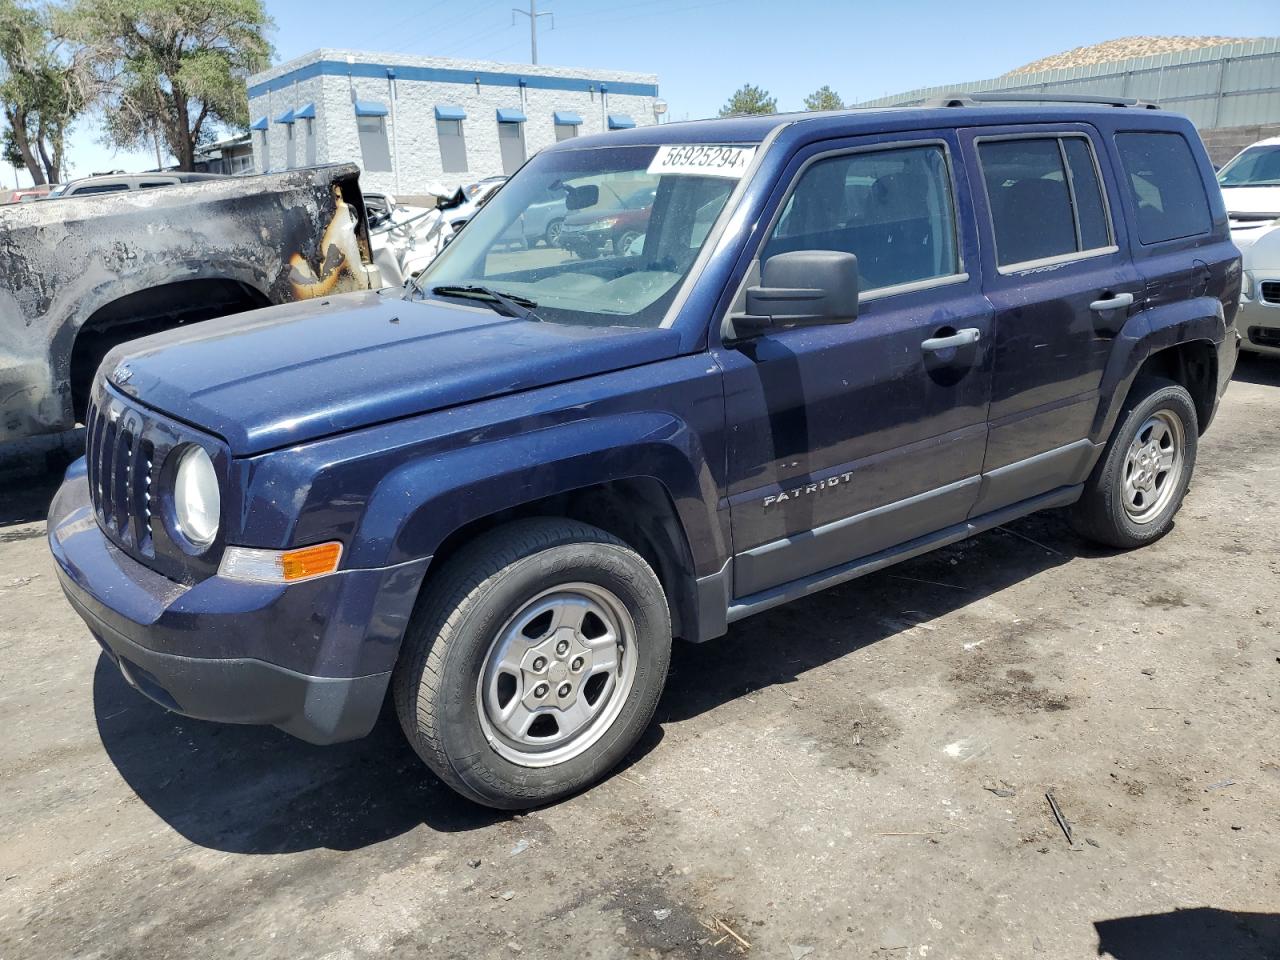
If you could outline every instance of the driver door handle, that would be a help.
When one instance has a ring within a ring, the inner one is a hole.
[[[920,344],[923,351],[932,352],[971,345],[978,342],[982,332],[977,328],[963,328],[948,336],[933,337],[925,340]]]
[[[1106,298],[1093,301],[1090,305],[1091,310],[1097,312],[1104,312],[1128,307],[1133,304],[1134,300],[1133,293],[1125,293],[1117,294]]]

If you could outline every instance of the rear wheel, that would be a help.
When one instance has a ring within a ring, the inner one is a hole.
[[[559,246],[560,235],[563,224],[563,219],[554,219],[547,225],[543,238],[547,247],[552,248]]]
[[[1109,546],[1131,548],[1148,544],[1167,533],[1186,493],[1195,464],[1197,450],[1198,422],[1194,404],[1186,389],[1170,380],[1151,378],[1136,382],[1101,458],[1086,483],[1084,493],[1072,512],[1073,525],[1081,535]]]
[[[463,549],[436,575],[414,617],[394,680],[395,703],[402,727],[417,753],[450,786],[476,802],[504,809],[525,808],[559,800],[599,780],[622,759],[651,721],[670,658],[671,630],[666,598],[652,569],[626,544],[594,527],[568,520],[530,519],[497,528]]]

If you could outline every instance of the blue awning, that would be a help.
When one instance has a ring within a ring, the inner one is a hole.
[[[276,122],[282,124],[292,124],[295,119],[294,111],[290,109],[278,117]]]
[[[583,123],[581,116],[575,112],[563,111],[556,111],[554,114],[554,123],[558,125],[566,125],[577,126]]]
[[[608,125],[609,129],[628,129],[633,128],[637,125],[631,116],[623,114],[608,114]]]
[[[517,108],[497,108],[497,118],[498,122],[509,123],[521,123],[526,121],[526,117],[523,111]]]
[[[250,125],[250,129],[254,131],[265,131],[268,127],[268,116],[262,116]]]
[[[294,113],[295,120],[310,119],[314,119],[316,115],[315,103],[309,103]]]
[[[460,121],[466,119],[466,112],[462,107],[454,105],[442,104],[435,105],[435,119],[440,120]]]
[[[384,117],[388,115],[388,109],[382,102],[358,99],[354,101],[354,108],[356,116],[365,117]]]

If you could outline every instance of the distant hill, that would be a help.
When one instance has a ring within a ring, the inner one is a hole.
[[[1213,36],[1130,36],[1088,46],[1084,46],[1040,59],[1010,71],[1005,76],[1056,69],[1071,68],[1212,46],[1246,42],[1257,38]]]

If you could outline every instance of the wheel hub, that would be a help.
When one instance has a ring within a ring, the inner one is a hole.
[[[525,706],[532,711],[551,702],[565,709],[573,704],[582,686],[573,681],[580,678],[572,676],[571,663],[578,662],[588,665],[592,662],[591,649],[578,640],[570,628],[562,628],[545,640],[530,647],[523,658],[522,671],[524,675]],[[542,680],[547,688],[545,695],[538,696],[537,691],[542,687]]]

